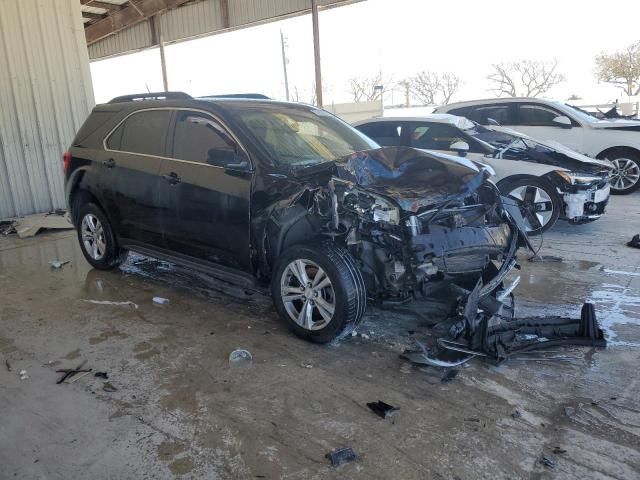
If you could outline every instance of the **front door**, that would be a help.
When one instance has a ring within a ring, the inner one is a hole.
[[[118,233],[124,238],[155,246],[161,246],[163,242],[162,217],[166,206],[160,194],[161,181],[160,170],[163,159],[172,111],[164,109],[138,111],[126,118],[107,139],[106,157],[102,167],[110,179],[105,206]]]
[[[179,110],[175,112],[168,157],[163,163],[160,172],[163,183],[162,190],[168,199],[169,211],[165,219],[165,248],[177,253],[244,270],[249,270],[250,226],[250,197],[252,174],[247,155],[233,138],[225,127],[208,113],[197,111]]]

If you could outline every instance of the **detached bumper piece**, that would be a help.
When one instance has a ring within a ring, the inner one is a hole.
[[[419,343],[420,350],[404,352],[401,357],[413,363],[447,368],[459,366],[475,357],[482,357],[493,363],[501,363],[513,355],[523,352],[565,345],[605,347],[606,341],[597,321],[594,305],[588,302],[583,305],[580,319],[560,317],[544,317],[515,319],[511,316],[514,310],[491,296],[481,296],[482,286],[480,282],[468,296],[462,317],[452,323],[446,336],[437,339],[436,345],[430,349]]]

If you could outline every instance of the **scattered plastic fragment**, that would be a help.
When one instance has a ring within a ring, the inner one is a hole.
[[[229,367],[249,367],[252,363],[252,357],[251,353],[247,350],[243,349],[237,349],[230,353],[229,360]]]
[[[447,383],[453,380],[457,375],[459,371],[455,369],[449,369],[444,375],[441,379],[441,383]]]
[[[157,305],[165,305],[170,303],[169,299],[161,297],[153,297],[153,303]]]
[[[556,458],[551,455],[544,453],[543,453],[539,461],[541,464],[551,469],[555,468],[557,464],[557,462]]]
[[[126,306],[131,306],[135,309],[137,310],[139,306],[135,303],[130,301],[107,301],[99,300],[83,299],[84,302],[86,302],[99,305],[103,305]]]
[[[63,266],[71,262],[68,260],[63,261],[57,260],[52,260],[54,261],[50,261],[49,264],[53,269],[59,269]]]
[[[370,338],[370,336],[369,335],[365,333],[362,333],[361,332],[360,337],[365,340],[369,340]]]
[[[92,369],[81,369],[87,363],[87,359],[82,362],[74,369],[64,369],[56,370],[56,373],[63,373],[62,377],[56,381],[56,384],[60,384],[74,376],[80,373],[87,373],[92,371]]]
[[[11,372],[12,370],[11,364],[10,363],[8,359],[5,359],[5,364],[8,372]]]
[[[567,452],[567,450],[557,446],[553,449],[552,453],[557,454],[563,454]]]
[[[570,417],[571,417],[575,414],[575,410],[574,408],[569,406],[565,406],[564,408],[564,412],[565,416]]]
[[[25,371],[24,369],[19,372],[20,378],[20,380],[25,380],[29,378],[29,377],[26,370]]]
[[[471,422],[480,423],[480,419],[476,417],[468,417],[463,419],[465,420],[463,421]]]
[[[626,245],[633,248],[637,248],[640,249],[640,234],[637,234],[632,237],[632,238]]]
[[[305,368],[309,369],[313,368],[313,365],[311,364],[306,364],[302,363],[300,366],[303,368]]]
[[[518,410],[516,410],[511,414],[512,418],[517,419],[522,417],[522,415],[520,411]]]
[[[103,391],[111,393],[112,392],[116,392],[118,389],[109,382],[105,382],[103,385]]]
[[[100,371],[96,372],[94,376],[97,378],[101,378],[105,379],[105,380],[109,378],[107,372],[103,372]]]
[[[387,418],[395,414],[399,409],[399,407],[395,407],[388,404],[379,400],[376,402],[371,402],[366,404],[374,413],[382,418]]]
[[[349,447],[344,447],[335,450],[326,454],[325,457],[329,459],[331,463],[331,466],[336,467],[344,463],[352,462],[356,460],[357,456],[355,452]]]

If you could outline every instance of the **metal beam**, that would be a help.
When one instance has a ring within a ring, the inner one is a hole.
[[[97,0],[80,0],[81,5],[84,5],[104,9],[110,11],[115,11],[120,10],[125,7],[122,5],[113,4]]]
[[[314,53],[315,73],[316,102],[319,107],[323,108],[322,87],[321,60],[320,53],[319,27],[318,22],[318,4],[317,0],[311,0],[311,8],[313,28]]]
[[[93,20],[101,20],[105,18],[105,14],[98,14],[91,12],[81,11],[83,17],[86,18]]]
[[[192,0],[136,0],[135,7],[131,5],[120,10],[112,12],[109,16],[85,28],[85,33],[87,44],[90,45],[119,31],[145,21],[158,14],[170,9],[175,8]]]
[[[157,43],[159,47],[160,57],[164,91],[167,92],[169,91],[167,70],[165,53],[163,35],[161,27],[160,18],[161,14],[159,14],[152,17],[152,29],[153,35],[156,39]]]

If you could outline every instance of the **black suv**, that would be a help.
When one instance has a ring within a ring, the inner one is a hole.
[[[420,296],[427,296],[445,284],[472,285],[480,278],[487,282],[482,295],[495,295],[507,271],[513,267],[516,247],[526,239],[509,211],[485,171],[464,159],[406,148],[382,148],[340,119],[316,107],[252,98],[196,98],[177,92],[119,97],[94,109],[64,156],[67,200],[85,259],[97,269],[111,269],[124,262],[129,249],[210,273],[229,281],[255,287],[270,287],[277,310],[296,334],[314,342],[327,342],[352,330],[364,314],[367,298],[382,303],[401,304]]]

